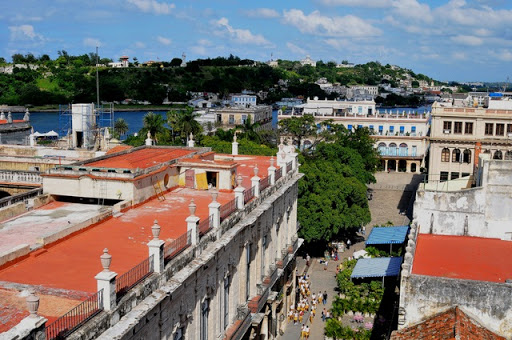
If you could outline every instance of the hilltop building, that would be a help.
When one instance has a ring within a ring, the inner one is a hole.
[[[316,67],[316,61],[312,60],[308,54],[305,58],[300,61],[300,63],[302,66],[309,65],[313,67]]]
[[[284,314],[295,300],[295,255],[302,242],[297,236],[298,163],[295,149],[280,145],[277,157],[237,155],[237,144],[234,140],[232,155],[215,154],[204,148],[140,147],[53,169],[43,177],[44,195],[39,197],[32,211],[9,220],[0,231],[0,282],[0,311],[2,336],[21,339],[66,337],[70,338],[125,339],[155,338],[162,339],[217,339],[275,338],[286,325]]]
[[[272,128],[272,107],[265,105],[251,105],[247,106],[238,106],[217,108],[209,110],[209,113],[216,115],[216,123],[220,124],[222,128],[226,128],[229,129],[234,128],[238,125],[244,125],[249,118],[251,123],[252,124],[259,123],[259,129],[263,129],[268,130]]]

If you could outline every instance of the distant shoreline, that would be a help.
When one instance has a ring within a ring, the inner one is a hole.
[[[168,111],[174,108],[151,107],[147,107],[149,108],[121,108],[123,109],[114,108],[114,112],[131,112],[150,111]],[[30,110],[29,108],[29,113],[40,112],[59,112],[59,110],[57,109],[34,109]]]

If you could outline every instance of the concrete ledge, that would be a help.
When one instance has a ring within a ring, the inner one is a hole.
[[[27,210],[24,201],[21,201],[0,209],[0,220],[3,221],[19,215],[26,212]]]
[[[28,254],[30,251],[30,245],[26,244],[21,244],[5,252],[1,253],[0,254],[0,266],[15,259]]]
[[[21,320],[19,324],[18,324],[8,331],[1,334],[0,338],[5,340],[32,339],[41,339],[44,334],[45,328],[46,318],[39,316],[33,317],[29,316]]]
[[[112,211],[114,215],[115,214],[119,213],[128,208],[132,206],[132,200],[125,200],[113,205]]]
[[[47,245],[57,241],[76,232],[89,227],[99,222],[112,215],[112,211],[109,210],[93,217],[80,223],[72,225],[69,227],[61,230],[46,234],[42,236],[37,238],[36,243],[43,245]]]

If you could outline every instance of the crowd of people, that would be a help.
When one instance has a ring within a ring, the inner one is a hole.
[[[297,303],[291,306],[288,315],[288,319],[291,323],[293,320],[294,325],[302,324],[301,329],[301,339],[309,339],[310,335],[310,326],[307,324],[313,324],[316,314],[317,308],[321,308],[322,304],[324,307],[327,303],[328,296],[327,291],[315,293],[311,291],[311,284],[309,275],[305,273],[305,274],[297,277],[297,285],[299,293]],[[322,321],[326,321],[330,316],[330,311],[323,308],[321,315]],[[310,315],[307,315],[308,311]]]

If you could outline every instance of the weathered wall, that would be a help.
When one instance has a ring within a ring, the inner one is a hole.
[[[405,327],[418,323],[434,315],[454,306],[462,307],[480,323],[499,335],[507,337],[512,333],[512,284],[502,284],[490,282],[444,278],[411,274],[401,286],[401,293],[404,297],[404,302],[399,305],[405,309]]]
[[[196,247],[190,247],[169,262],[161,275],[154,274],[129,292],[120,302],[113,312],[101,314],[72,335],[71,339],[89,339],[96,338],[99,332],[106,331],[100,335],[98,339],[172,339],[179,330],[183,331],[184,339],[200,339],[201,306],[205,300],[209,299],[209,308],[208,329],[209,337],[221,339],[236,332],[239,325],[245,331],[250,325],[251,319],[248,315],[250,306],[246,297],[246,256],[250,258],[250,273],[249,300],[265,306],[267,301],[266,297],[259,300],[284,273],[278,266],[285,268],[295,257],[297,240],[296,207],[299,174],[291,173],[285,178],[263,192],[262,197],[252,200],[244,210],[236,212],[226,219],[218,229],[214,229],[202,236]],[[229,304],[228,327],[224,327],[224,317],[223,308],[225,279],[229,284]],[[261,241],[264,234],[267,238],[267,243],[264,247]]]
[[[466,229],[466,235],[470,236],[505,239],[511,240],[512,234],[512,210],[506,208],[512,206],[512,166],[512,161],[494,161],[484,161],[484,169],[481,187],[450,192],[422,190],[418,190],[414,207],[414,217],[421,225],[420,232],[447,235],[464,235]]]

